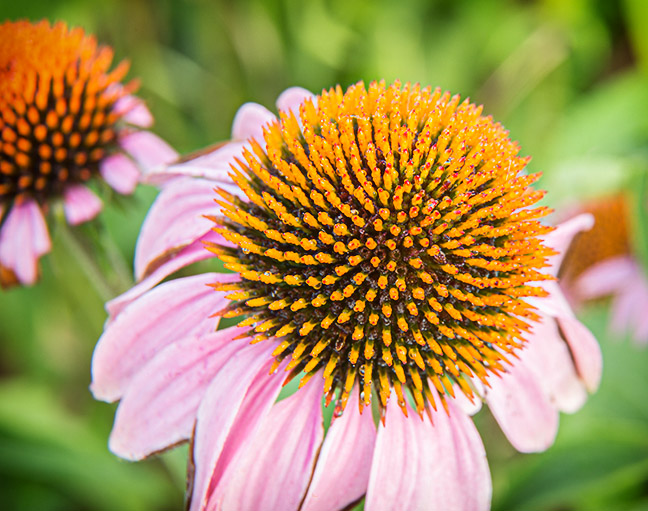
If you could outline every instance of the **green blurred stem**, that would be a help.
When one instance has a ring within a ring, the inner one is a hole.
[[[113,298],[118,292],[111,285],[106,278],[105,274],[98,265],[91,251],[86,243],[79,236],[77,231],[70,228],[64,219],[59,219],[58,226],[58,235],[68,252],[74,259],[77,263],[80,270],[84,273],[91,284],[102,301],[106,302]]]
[[[644,169],[635,175],[631,183],[632,199],[632,214],[630,216],[632,231],[631,240],[635,254],[645,269],[648,269],[648,170]]]
[[[104,231],[101,237],[101,242],[109,262],[116,278],[116,284],[118,287],[118,293],[126,292],[133,284],[132,273],[121,252],[115,243],[113,237],[108,233]]]

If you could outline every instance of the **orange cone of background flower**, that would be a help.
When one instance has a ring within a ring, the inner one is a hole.
[[[232,142],[164,170],[155,177],[167,182],[144,222],[136,251],[137,286],[107,305],[111,317],[94,353],[92,390],[98,399],[120,400],[109,447],[122,458],[139,459],[193,437],[191,510],[339,510],[364,497],[367,511],[402,509],[479,511],[490,508],[491,484],[484,447],[470,416],[486,401],[513,446],[524,452],[545,450],[555,439],[560,411],[575,411],[598,385],[601,368],[600,349],[591,334],[574,316],[554,281],[559,256],[575,233],[592,225],[588,214],[555,229],[537,222],[548,210],[532,207],[544,194],[529,187],[538,177],[521,172],[527,163],[502,126],[481,115],[481,108],[435,89],[361,82],[343,92],[339,87],[315,96],[301,89],[289,89],[278,98],[279,119],[258,104],[243,105],[234,122]],[[178,268],[216,254],[234,274],[207,273],[156,284]],[[336,406],[333,422],[324,436],[321,396]],[[275,404],[282,384],[299,377],[300,390]],[[238,326],[216,331],[220,317],[245,316]]]
[[[94,218],[102,207],[101,199],[85,185],[99,177],[120,194],[131,194],[140,179],[140,168],[150,168],[174,160],[177,154],[159,138],[139,128],[149,127],[153,120],[144,103],[132,95],[135,83],[121,84],[129,66],[124,61],[110,71],[113,53],[109,47],[97,46],[96,40],[79,29],[69,29],[62,22],[51,25],[46,21],[33,24],[25,20],[0,24],[0,284],[5,286],[17,283],[32,284],[38,279],[38,259],[50,250],[51,244],[45,217],[53,200],[62,200],[67,221],[71,224],[78,224]]]

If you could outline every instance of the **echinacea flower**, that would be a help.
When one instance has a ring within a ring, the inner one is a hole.
[[[101,200],[85,185],[99,176],[118,193],[130,195],[141,177],[138,165],[153,166],[174,160],[177,154],[154,134],[138,129],[149,127],[153,120],[144,103],[132,95],[136,83],[121,84],[129,66],[125,61],[110,71],[113,52],[108,46],[97,46],[96,40],[79,28],[69,29],[62,23],[8,21],[0,26],[0,284],[33,284],[38,276],[38,259],[52,248],[45,217],[53,200],[62,199],[66,219],[71,224],[78,224],[94,218],[102,207]]]
[[[527,452],[545,449],[555,440],[559,411],[575,411],[598,384],[601,369],[600,350],[590,332],[575,318],[553,279],[562,252],[577,231],[591,226],[591,216],[583,215],[556,229],[537,222],[548,210],[532,207],[544,194],[529,187],[539,176],[522,173],[526,163],[502,126],[481,115],[481,108],[441,91],[401,84],[359,83],[344,92],[338,87],[315,97],[300,89],[289,89],[278,99],[279,119],[259,105],[244,105],[235,118],[232,142],[164,170],[168,182],[151,209],[141,231],[136,254],[137,286],[108,305],[110,319],[94,353],[92,392],[107,402],[121,399],[110,440],[111,451],[133,461],[191,438],[194,470],[189,492],[191,510],[340,510],[365,497],[366,510],[481,510],[490,507],[491,483],[483,443],[470,417],[485,400],[514,447]],[[233,273],[206,273],[155,284],[180,267],[215,254]],[[334,418],[325,435],[322,420],[322,401],[335,403]],[[300,390],[276,403],[283,383],[298,377]],[[241,316],[238,326],[216,330],[221,317]]]
[[[630,234],[628,200],[623,194],[610,197],[603,197],[586,202],[572,208],[572,214],[589,213],[595,217],[596,223],[592,229],[577,236],[567,252],[560,273],[561,283],[571,301],[576,305],[580,305],[584,302],[609,296],[612,296],[612,319],[610,323],[611,330],[618,334],[629,333],[636,343],[642,345],[648,344],[648,277],[636,257]]]

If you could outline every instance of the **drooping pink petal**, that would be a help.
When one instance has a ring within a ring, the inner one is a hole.
[[[193,335],[199,336],[216,330],[219,320],[210,316],[229,303],[222,292],[217,292],[207,285],[218,281],[229,282],[240,278],[235,274],[219,274],[210,273],[174,280],[160,285],[127,306],[115,320],[107,326],[95,349],[92,362],[92,379],[91,390],[96,398],[105,401],[113,401],[121,397],[137,372],[160,351],[168,345]]]
[[[112,452],[123,458],[134,460],[142,459],[153,453],[188,439],[193,431],[197,411],[207,387],[220,369],[236,352],[249,343],[249,339],[233,339],[245,332],[236,326],[224,330],[199,336],[190,336],[166,347],[137,373],[128,387],[118,407],[109,445]]]
[[[237,141],[245,141],[251,138],[255,138],[259,143],[263,143],[263,127],[272,121],[276,119],[276,116],[263,106],[255,103],[244,103],[238,110],[235,116],[232,127],[232,138]]]
[[[240,409],[214,468],[211,474],[207,497],[208,501],[219,502],[227,486],[226,475],[232,468],[232,464],[240,455],[242,451],[253,437],[275,402],[283,385],[286,375],[284,371],[288,361],[281,364],[277,371],[270,375],[270,371],[273,361],[269,356],[267,363],[260,369],[247,391]]]
[[[145,128],[149,128],[153,123],[153,117],[143,101],[135,96],[131,95],[127,95],[120,98],[114,105],[113,110],[116,113],[122,115],[122,119],[126,122],[135,126]]]
[[[237,511],[266,509],[282,511],[297,510],[303,498],[312,474],[315,458],[322,442],[323,430],[321,405],[323,380],[315,377],[303,388],[284,400],[274,405],[253,436],[249,438],[243,450],[232,463],[224,479],[222,496],[215,493],[208,502],[207,510]]]
[[[637,277],[637,268],[636,264],[630,257],[624,256],[620,256],[607,259],[590,267],[581,274],[575,283],[575,287],[579,297],[586,299],[592,299],[597,298],[621,291]]]
[[[486,390],[486,401],[493,415],[504,433],[513,446],[520,452],[540,452],[547,449],[554,442],[557,432],[559,415],[535,377],[522,361],[515,361],[512,366],[507,366],[507,373],[500,377],[494,376],[489,379],[491,388]]]
[[[572,316],[563,316],[558,318],[558,323],[570,348],[577,370],[586,387],[590,392],[594,392],[598,387],[600,382],[602,371],[602,356],[599,344],[591,332],[576,318]]]
[[[148,276],[124,293],[106,303],[105,308],[109,315],[108,322],[112,321],[122,310],[127,305],[160,282],[165,278],[178,270],[196,262],[213,257],[213,254],[205,248],[205,243],[212,243],[216,242],[222,245],[230,244],[222,236],[212,231],[209,232],[196,241],[187,246],[172,256],[161,262]]]
[[[194,481],[191,496],[190,511],[206,510],[208,493],[213,475],[224,447],[230,434],[245,397],[251,384],[262,368],[266,368],[270,355],[277,343],[267,341],[242,348],[227,362],[212,381],[207,390],[198,410],[194,442],[193,456],[195,467]],[[263,403],[256,404],[262,407]]]
[[[93,192],[83,185],[73,185],[66,188],[63,194],[64,208],[67,221],[72,225],[77,225],[88,221],[95,218],[102,208],[102,202]]]
[[[297,117],[299,113],[299,106],[307,99],[314,99],[315,95],[306,89],[299,87],[291,87],[281,93],[276,102],[277,110],[284,111],[291,110]]]
[[[580,232],[588,230],[592,228],[594,224],[594,217],[588,213],[582,213],[558,225],[555,230],[545,236],[544,240],[546,245],[558,252],[558,254],[548,258],[549,267],[547,271],[553,275],[556,275],[566,251],[575,235]]]
[[[20,282],[27,285],[34,284],[38,276],[38,259],[44,254],[51,250],[51,242],[46,223],[41,210],[35,201],[29,200],[21,204],[15,204],[9,212],[0,229],[0,264],[12,270]]]
[[[549,292],[549,296],[541,298],[529,298],[525,300],[535,306],[542,314],[555,318],[570,349],[578,374],[589,391],[594,391],[598,386],[602,370],[602,358],[600,348],[597,341],[591,333],[575,316],[556,282],[542,282],[542,287]]]
[[[157,167],[171,163],[178,158],[178,153],[159,137],[148,131],[137,131],[128,134],[120,138],[119,143],[122,148],[127,151],[142,168],[145,173],[156,169]]]
[[[140,172],[138,168],[132,160],[123,154],[119,153],[107,157],[100,162],[100,172],[104,180],[117,192],[124,195],[128,195],[133,193],[140,179]]]
[[[558,329],[556,322],[553,318],[543,316],[541,322],[534,323],[532,332],[527,336],[528,342],[518,354],[524,365],[532,372],[534,377],[550,400],[560,411],[572,413],[581,408],[588,396],[584,386],[577,373],[567,345],[562,338]]]
[[[136,247],[134,264],[136,278],[140,280],[152,272],[164,260],[202,237],[214,227],[214,222],[203,215],[217,215],[220,208],[215,202],[214,184],[206,180],[185,178],[179,178],[162,190],[151,207],[142,226]]]
[[[342,509],[360,498],[365,494],[368,483],[376,436],[376,429],[370,408],[365,408],[363,413],[359,414],[357,391],[352,391],[344,413],[340,418],[334,419],[323,442],[306,498],[301,508],[302,511],[324,511],[332,509]]]
[[[405,417],[394,401],[388,404],[385,426],[379,425],[365,505],[367,511],[423,510],[430,511],[476,511],[489,509],[492,490],[490,476],[484,448],[478,433],[471,419],[467,416],[449,398],[448,403],[449,415],[441,407],[433,414],[434,425],[425,414],[422,420],[410,408],[409,417]]]

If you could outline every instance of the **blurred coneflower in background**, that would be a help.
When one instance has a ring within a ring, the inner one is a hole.
[[[32,284],[38,279],[38,259],[52,249],[46,217],[57,201],[62,202],[66,221],[74,226],[96,217],[102,207],[101,199],[88,187],[95,181],[103,181],[120,194],[131,194],[140,180],[141,168],[172,160],[176,154],[166,143],[151,133],[141,129],[151,127],[153,119],[143,102],[133,95],[137,82],[122,83],[129,66],[125,60],[111,70],[113,52],[110,47],[98,45],[94,37],[77,28],[70,29],[63,23],[8,21],[0,26],[0,285]]]

